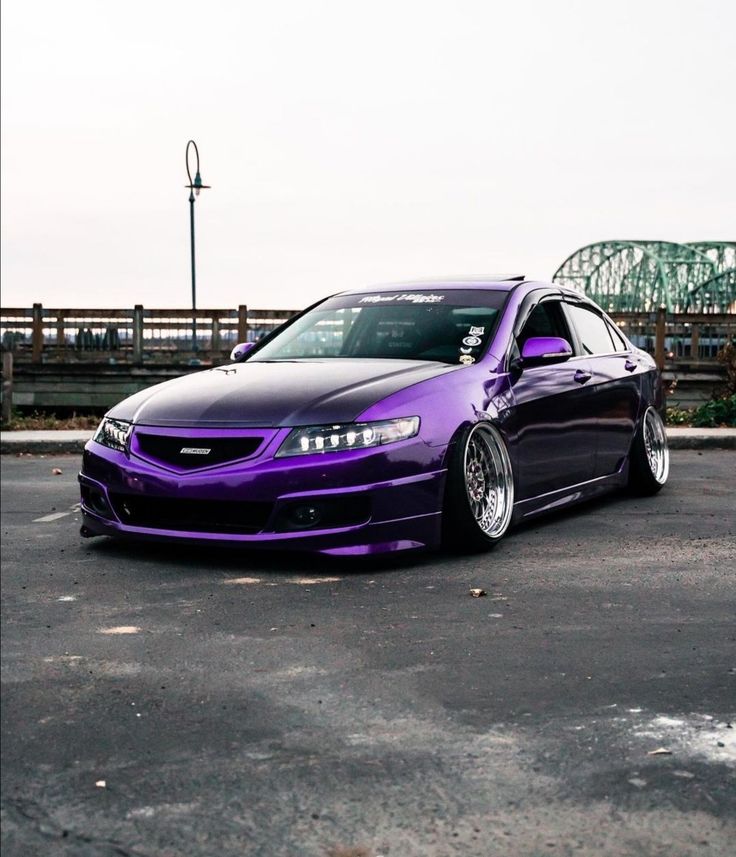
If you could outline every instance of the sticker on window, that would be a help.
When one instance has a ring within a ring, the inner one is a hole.
[[[369,295],[360,299],[359,303],[375,303],[398,302],[408,302],[416,304],[432,304],[441,302],[445,299],[445,295],[413,293],[406,293],[398,295]]]
[[[396,296],[368,295],[370,296],[363,297],[360,301],[360,303],[376,303],[391,302],[395,300]]]
[[[459,357],[459,362],[465,365],[469,365],[475,363],[475,359],[472,355],[464,354]]]

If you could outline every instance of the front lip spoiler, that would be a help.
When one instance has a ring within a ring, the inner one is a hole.
[[[264,533],[253,535],[240,535],[158,530],[131,527],[102,519],[82,507],[83,523],[80,533],[86,538],[108,536],[132,542],[163,543],[176,546],[215,546],[219,548],[305,551],[340,557],[363,556],[392,552],[436,547],[440,544],[441,511],[392,521],[371,522],[352,527],[319,531],[304,531],[292,533]]]
[[[411,486],[418,483],[435,481],[441,484],[446,477],[446,469],[441,469],[371,484],[319,490],[292,492],[275,497],[273,510],[264,530],[257,533],[218,533],[203,531],[172,530],[133,526],[124,523],[117,518],[104,518],[82,503],[83,522],[81,535],[86,538],[100,535],[183,544],[190,543],[216,543],[267,548],[301,549],[314,550],[327,553],[334,549],[339,554],[364,542],[364,552],[372,553],[370,544],[406,542],[406,547],[435,546],[439,541],[440,510],[414,515],[378,520],[370,519],[357,524],[326,529],[302,530],[290,532],[276,532],[273,527],[281,505],[293,501],[371,493]],[[113,513],[106,485],[80,472],[77,480],[104,492]],[[419,536],[403,539],[396,536],[406,530],[418,530]]]

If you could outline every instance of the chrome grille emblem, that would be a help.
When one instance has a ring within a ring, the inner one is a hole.
[[[208,448],[190,447],[184,447],[180,449],[180,454],[193,455],[208,455],[212,450]]]

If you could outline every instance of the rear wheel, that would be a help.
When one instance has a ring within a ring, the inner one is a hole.
[[[669,454],[665,426],[658,412],[652,407],[648,407],[645,413],[631,447],[630,460],[629,487],[638,494],[649,495],[659,492],[666,482],[669,474]]]
[[[489,423],[479,423],[462,431],[451,448],[448,464],[448,477],[443,510],[443,530],[445,543],[455,549],[480,550],[489,548],[503,537],[509,527],[513,510],[514,486],[512,467],[505,443],[499,431]]]

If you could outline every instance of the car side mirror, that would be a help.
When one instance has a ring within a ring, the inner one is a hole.
[[[573,354],[571,346],[565,339],[557,337],[531,337],[524,343],[521,354],[521,366],[528,366],[567,361]]]
[[[244,342],[236,345],[232,350],[230,356],[230,361],[238,361],[242,359],[248,351],[250,351],[255,344],[254,342]]]

